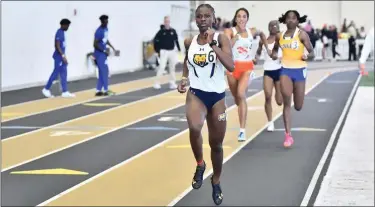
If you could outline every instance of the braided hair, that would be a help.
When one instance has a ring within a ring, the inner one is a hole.
[[[200,4],[197,8],[195,12],[196,12],[201,8],[205,7],[211,10],[213,14],[213,24],[216,24],[215,10],[214,9],[210,4]]]
[[[299,23],[302,23],[306,22],[307,19],[307,15],[305,15],[301,17],[298,11],[294,10],[288,10],[285,14],[281,14],[283,15],[278,19],[280,23],[281,23],[285,24],[286,22],[287,15],[292,12],[295,14]]]

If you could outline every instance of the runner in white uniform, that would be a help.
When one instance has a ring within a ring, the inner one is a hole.
[[[246,128],[247,112],[248,109],[246,99],[246,94],[249,83],[250,77],[253,71],[254,67],[253,61],[256,53],[258,44],[254,44],[256,36],[260,36],[262,42],[266,44],[266,37],[263,32],[252,29],[245,28],[249,17],[249,12],[244,8],[239,8],[236,12],[232,21],[233,28],[224,30],[224,32],[231,40],[232,45],[233,57],[235,64],[235,70],[231,73],[227,73],[229,87],[234,98],[235,102],[238,107],[238,111],[240,127],[240,131],[238,137],[238,141],[245,141],[246,137],[245,128]]]
[[[264,54],[264,59],[265,61],[263,65],[264,71],[263,82],[263,86],[265,97],[265,110],[269,124],[267,130],[270,131],[274,131],[274,124],[272,120],[272,94],[274,86],[275,88],[275,98],[276,102],[280,107],[282,104],[282,97],[280,87],[280,78],[281,64],[280,59],[274,60],[267,54],[267,51],[273,49],[275,42],[276,36],[279,32],[279,24],[277,20],[272,20],[274,21],[270,21],[268,26],[270,35],[267,39],[267,46],[263,45],[261,41],[259,44],[259,47],[257,51],[258,58],[263,50]],[[280,48],[278,51],[278,57],[281,58],[282,56],[282,51]]]
[[[234,68],[230,40],[224,35],[217,33],[212,29],[215,19],[215,15],[214,8],[208,4],[201,4],[196,11],[196,21],[200,34],[190,39],[186,39],[184,43],[187,53],[184,61],[183,74],[182,80],[178,87],[178,91],[182,93],[186,92],[187,79],[190,79],[190,88],[187,94],[186,101],[186,114],[188,122],[190,141],[193,153],[197,163],[196,169],[191,186],[195,189],[199,189],[203,182],[203,175],[206,168],[206,164],[203,158],[202,142],[203,143],[201,131],[205,121],[207,121],[208,133],[211,150],[211,157],[213,168],[213,174],[211,181],[213,191],[212,196],[213,200],[216,205],[220,205],[223,199],[223,196],[220,184],[220,178],[222,169],[223,157],[223,152],[222,145],[226,131],[226,114],[225,95],[226,83],[224,75],[224,68],[232,72]]]
[[[211,92],[219,94],[224,97],[226,88],[225,73],[225,69],[217,58],[216,54],[209,44],[203,45],[199,45],[197,41],[198,35],[195,35],[192,40],[190,47],[189,46],[188,60],[187,67],[188,65],[189,73],[190,90],[194,95],[195,91]],[[217,100],[213,99],[213,97],[202,97],[202,101],[205,105],[208,110],[215,104]],[[213,39],[216,41],[218,41],[219,32],[215,32]]]

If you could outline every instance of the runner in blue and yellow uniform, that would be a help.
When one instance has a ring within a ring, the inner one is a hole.
[[[272,54],[272,57],[275,61],[278,57],[278,49],[282,48],[282,57],[281,61],[282,67],[280,73],[281,92],[283,97],[283,115],[285,130],[285,134],[284,147],[290,147],[294,142],[291,133],[291,97],[293,93],[294,106],[297,111],[301,110],[303,105],[305,93],[305,84],[307,73],[307,65],[306,60],[312,60],[314,57],[314,52],[309,37],[306,32],[299,29],[298,25],[305,22],[307,17],[305,14],[302,18],[296,10],[289,10],[279,18],[279,22],[287,25],[287,30],[282,33],[277,35]],[[308,53],[309,54],[305,54],[305,47]]]

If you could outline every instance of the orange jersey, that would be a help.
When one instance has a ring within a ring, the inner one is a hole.
[[[279,43],[280,47],[282,50],[282,56],[281,63],[284,68],[303,68],[307,66],[307,65],[306,61],[302,60],[302,56],[304,55],[305,51],[305,47],[302,42],[301,42],[299,37],[300,31],[297,27],[292,37],[284,37],[285,33],[285,32],[281,33]]]

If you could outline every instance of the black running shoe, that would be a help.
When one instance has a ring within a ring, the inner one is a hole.
[[[199,189],[202,186],[203,182],[203,177],[206,167],[205,161],[204,164],[201,166],[197,165],[195,173],[193,179],[192,183],[192,187],[195,189]]]
[[[103,92],[99,91],[97,92],[96,92],[95,96],[103,96]]]
[[[223,196],[220,184],[221,183],[217,184],[213,184],[213,177],[211,177],[211,182],[213,190],[212,192],[212,196],[213,200],[216,205],[220,205],[221,204],[223,200]]]

